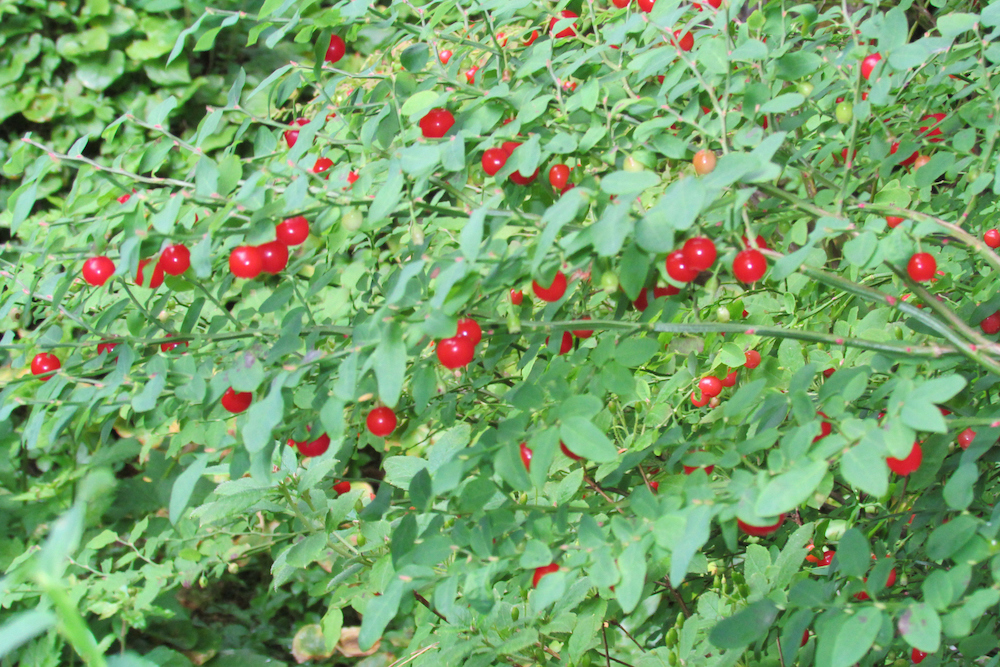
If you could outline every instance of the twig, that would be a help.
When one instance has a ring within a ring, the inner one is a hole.
[[[672,586],[668,576],[664,576],[663,580],[668,590],[678,603],[686,618],[691,618],[691,613],[679,592]]]
[[[440,619],[446,623],[448,623],[447,618],[431,606],[427,599],[422,596],[421,594],[416,591],[413,591],[414,598],[423,605]]]
[[[641,651],[645,652],[646,650],[636,639],[632,637],[628,631],[616,620],[612,620],[609,622],[618,627]]]

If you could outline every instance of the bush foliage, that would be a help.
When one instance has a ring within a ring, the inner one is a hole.
[[[29,0],[0,5],[4,226],[11,236],[0,257],[0,571],[0,665],[245,666],[299,662],[382,665],[769,665],[998,664],[1000,368],[997,217],[1000,5],[967,0],[848,4],[663,0],[372,3],[366,0],[208,4],[170,0],[45,3]],[[257,246],[278,266],[261,274]]]

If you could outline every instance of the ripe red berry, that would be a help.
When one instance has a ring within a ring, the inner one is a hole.
[[[508,154],[503,149],[497,148],[491,148],[484,151],[482,158],[482,165],[484,170],[488,175],[492,176],[499,172],[507,162]]]
[[[666,270],[669,277],[677,282],[686,283],[690,282],[696,279],[700,271],[693,267],[685,255],[684,250],[676,250],[667,255],[666,261]]]
[[[651,12],[655,3],[655,0],[638,0],[638,4],[639,8],[642,12],[649,13]]]
[[[561,10],[559,18],[551,16],[549,26],[550,33],[554,30],[554,26],[560,18],[575,18],[579,16],[576,13],[570,10]],[[562,30],[559,33],[552,35],[556,38],[565,38],[574,36],[575,32],[575,21],[571,26]]]
[[[810,636],[809,630],[807,628],[803,633],[802,639],[800,644],[800,648],[806,645]]]
[[[681,30],[675,30],[673,34],[673,42],[683,51],[687,52],[691,51],[694,45],[694,40],[693,36],[689,31],[681,35]]]
[[[561,335],[559,355],[564,355],[571,351],[573,343],[571,333],[568,331],[563,331]],[[548,344],[548,337],[546,340],[546,344]]]
[[[533,575],[532,584],[533,588],[537,587],[541,579],[548,574],[553,573],[559,570],[559,565],[554,563],[549,565],[536,568]]]
[[[1000,332],[1000,310],[983,319],[980,323],[980,326],[983,332],[988,335],[992,335]]]
[[[913,664],[918,664],[922,662],[926,658],[928,654],[919,650],[916,648],[911,648],[911,660]]]
[[[631,0],[612,0],[613,5],[619,9],[627,7],[630,4]]]
[[[439,51],[439,58],[441,63],[446,65],[449,61],[453,54],[451,50],[446,49]]]
[[[758,234],[753,241],[758,249],[768,249],[769,247],[765,239],[762,235]],[[747,236],[740,236],[744,244],[749,247],[753,247],[750,241]]]
[[[915,442],[909,455],[904,459],[899,459],[891,457],[887,458],[887,466],[894,472],[902,476],[907,476],[918,469],[922,461],[922,448],[919,442]]]
[[[827,566],[831,564],[833,559],[835,555],[835,551],[830,550],[824,552],[822,559],[818,563],[819,566]]]
[[[544,287],[536,281],[533,281],[533,290],[536,296],[540,299],[547,302],[555,302],[562,298],[566,291],[567,287],[567,281],[566,277],[561,271],[557,271],[552,282],[548,287]]]
[[[524,295],[522,290],[512,289],[510,291],[510,300],[513,306],[518,306],[522,304]]]
[[[929,281],[934,277],[937,266],[934,257],[928,253],[915,253],[910,259],[907,266],[908,273],[911,279],[918,282],[925,282]]]
[[[755,350],[749,350],[745,352],[745,367],[749,369],[754,369],[760,365],[761,361],[761,356],[759,352]]]
[[[699,271],[703,271],[709,269],[714,262],[717,256],[717,252],[715,244],[710,238],[704,237],[694,237],[686,240],[681,250],[689,266]]]
[[[438,359],[446,368],[455,369],[463,367],[472,361],[474,354],[474,346],[470,339],[466,337],[456,336],[439,340],[436,346],[436,354]]]
[[[155,289],[164,283],[164,270],[157,260],[153,265],[149,279],[148,288]],[[136,284],[139,286],[145,286],[146,278],[146,266],[154,260],[148,259],[139,260],[138,269],[136,275]]]
[[[441,138],[448,132],[455,122],[453,114],[445,108],[433,108],[418,123],[425,138]]]
[[[330,438],[326,433],[316,439],[311,441],[295,441],[289,438],[288,445],[295,446],[302,455],[308,457],[313,457],[321,455],[326,452],[330,444]]]
[[[333,490],[337,493],[338,497],[347,493],[351,491],[351,483],[348,481],[340,481],[333,485]]]
[[[568,457],[573,460],[582,460],[582,457],[578,456],[568,449],[562,441],[560,441],[560,448],[563,453]]]
[[[922,155],[918,155],[914,161],[913,160],[914,169],[918,169],[924,166],[929,163],[931,159],[930,156]]]
[[[339,35],[332,35],[330,39],[330,43],[325,55],[325,61],[333,64],[342,59],[346,52],[346,43]]]
[[[109,280],[114,273],[115,269],[114,261],[104,256],[99,256],[90,258],[84,262],[82,272],[82,276],[87,283],[94,286],[102,286]]]
[[[575,336],[579,338],[584,339],[588,338],[592,336],[594,332],[593,330],[573,330],[572,333]],[[579,319],[586,320],[592,319],[588,316],[583,316]]]
[[[864,79],[868,80],[877,63],[881,61],[882,57],[880,53],[873,53],[864,58],[861,65],[861,74]]]
[[[117,345],[117,343],[104,342],[97,345],[97,350],[98,354],[106,353],[110,354],[114,349]]]
[[[713,397],[718,395],[722,390],[722,384],[718,377],[712,376],[708,376],[703,378],[699,381],[698,386],[703,396]]]
[[[904,222],[904,218],[895,216],[887,216],[885,218],[889,228],[894,228],[898,226],[903,222]]]
[[[737,521],[739,529],[748,535],[755,536],[765,536],[778,530],[782,524],[785,518],[785,514],[781,513],[774,524],[763,526],[750,525],[738,519]]]
[[[919,156],[919,151],[913,151],[915,152],[905,160],[899,163],[900,166],[907,166],[914,163]],[[894,154],[898,151],[899,147],[899,142],[892,142],[890,149],[890,155]]]
[[[519,446],[520,458],[526,469],[530,472],[530,465],[533,455],[533,451],[527,446],[525,442],[521,442]]]
[[[991,248],[996,248],[1000,247],[1000,230],[994,229],[990,229],[984,233],[984,243]]]
[[[523,44],[526,48],[535,42],[539,36],[539,32],[533,29],[531,35],[523,40]]]
[[[286,130],[283,134],[285,140],[289,147],[290,148],[294,147],[299,135],[299,130],[294,128],[294,126],[304,126],[308,124],[310,120],[303,118],[299,118],[292,121],[293,129]]]
[[[690,475],[695,471],[700,469],[704,469],[707,475],[710,475],[714,469],[714,463],[713,465],[703,466],[693,466],[683,465],[683,470],[685,475]]]
[[[942,132],[939,125],[946,117],[945,113],[926,114],[921,118],[922,122],[933,118],[933,122],[920,127],[920,134],[926,137],[929,141],[934,143],[942,141]]]
[[[252,402],[253,396],[252,392],[237,392],[230,386],[224,393],[221,399],[221,405],[227,411],[234,414],[242,412],[248,409]]]
[[[725,378],[722,379],[721,382],[724,387],[731,387],[735,386],[737,380],[738,370],[732,370],[728,372]]]
[[[692,392],[690,398],[692,405],[699,408],[704,406],[708,404],[711,399],[712,398],[702,393],[700,399],[696,398],[695,392]]]
[[[971,428],[967,428],[958,435],[957,442],[963,450],[969,447],[975,438],[976,434]]]
[[[468,84],[473,84],[475,79],[476,74],[479,68],[478,66],[474,66],[468,70],[465,74]]]
[[[571,169],[566,164],[556,164],[551,167],[548,174],[549,181],[553,188],[561,192],[566,187]]]
[[[825,378],[829,378],[830,377],[836,372],[836,368],[830,368],[826,369],[822,372]]]
[[[33,358],[30,365],[32,375],[39,376],[40,381],[46,381],[52,378],[55,371],[61,368],[61,363],[56,355],[49,353],[38,353]]]
[[[263,269],[263,255],[257,247],[244,245],[234,248],[231,252],[229,260],[230,269],[234,276],[240,278],[251,279],[257,277]]]
[[[335,163],[329,158],[321,157],[316,160],[311,170],[315,174],[323,173],[329,170]]]
[[[397,426],[397,418],[394,412],[391,408],[384,406],[380,406],[371,410],[367,416],[366,423],[368,430],[377,437],[385,437],[391,434]]]
[[[276,226],[276,239],[287,246],[293,246],[301,244],[308,238],[309,232],[309,221],[303,216],[294,216],[283,221]]]
[[[767,266],[767,262],[765,256],[757,250],[751,248],[738,253],[734,259],[732,268],[734,276],[740,281],[746,283],[753,283],[762,278],[766,272]]]
[[[275,274],[279,273],[285,269],[288,263],[289,255],[288,247],[279,241],[273,241],[261,245],[257,247],[261,257],[263,271],[270,274]]]
[[[482,340],[482,331],[480,326],[476,321],[471,318],[463,318],[458,320],[456,337],[465,337],[475,346]]]
[[[159,259],[158,264],[166,274],[177,276],[183,274],[190,266],[190,251],[184,244],[176,244],[167,247],[163,250]]]
[[[832,424],[827,421],[822,421],[820,434],[813,439],[813,443],[817,442],[828,436],[832,433]],[[817,411],[817,415],[827,418],[828,416],[821,411]]]
[[[168,352],[173,350],[177,348],[182,344],[187,347],[190,344],[186,341],[179,341],[175,342],[165,342],[161,343],[160,347],[162,352]],[[173,337],[173,334],[168,333],[164,336],[168,338]]]

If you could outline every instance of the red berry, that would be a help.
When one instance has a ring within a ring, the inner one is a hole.
[[[735,386],[737,379],[738,374],[737,370],[732,370],[728,372],[725,378],[720,381],[724,387],[731,387]]]
[[[934,122],[920,127],[920,134],[926,136],[930,142],[939,142],[943,139],[939,137],[942,133],[939,124],[946,118],[946,113],[925,114],[921,119],[922,121],[934,118]]]
[[[817,442],[828,436],[832,433],[832,424],[827,421],[821,421],[821,430],[820,434],[813,439],[813,443]],[[827,415],[820,410],[817,415],[827,418]]]
[[[800,645],[800,647],[805,646],[807,643],[810,636],[809,630],[808,629],[804,631]]]
[[[911,279],[918,282],[925,282],[929,281],[934,277],[937,266],[934,257],[928,253],[915,253],[910,259],[907,266],[908,273]]]
[[[714,463],[713,465],[703,466],[691,466],[683,465],[683,470],[685,475],[690,475],[695,471],[700,469],[704,469],[707,475],[710,475],[714,469]]]
[[[655,0],[638,0],[638,4],[639,8],[642,12],[649,13],[651,12],[655,3]]]
[[[922,461],[922,448],[919,442],[915,442],[909,455],[904,459],[900,459],[889,457],[886,462],[890,469],[894,472],[902,476],[907,476],[918,469]]]
[[[700,400],[695,398],[695,392],[692,392],[690,397],[691,401],[694,406],[699,408],[704,406],[708,404],[711,399],[712,398],[702,393]]]
[[[273,241],[261,245],[257,247],[261,257],[263,271],[270,274],[275,274],[279,273],[287,267],[289,256],[288,247],[279,241]]]
[[[159,259],[158,264],[166,274],[177,276],[183,274],[190,266],[190,251],[184,244],[176,244],[167,247],[163,250]]]
[[[153,265],[148,286],[151,289],[155,289],[164,283],[164,270],[157,260]],[[153,260],[149,259],[144,259],[139,261],[138,268],[136,275],[136,284],[139,286],[145,286],[145,267]]]
[[[666,270],[669,277],[677,282],[686,283],[693,281],[698,275],[700,271],[692,266],[682,250],[676,250],[667,255],[666,261]]]
[[[712,376],[708,376],[703,378],[699,381],[698,386],[703,396],[713,397],[718,395],[722,390],[722,384],[718,377]]]
[[[638,310],[644,312],[648,307],[648,298],[647,289],[643,288],[640,292],[636,299],[633,302],[633,307]]]
[[[522,290],[512,289],[510,291],[510,300],[513,306],[517,306],[521,305],[523,301],[524,295]]]
[[[352,185],[358,180],[359,176],[357,172],[352,170],[348,173],[347,178],[348,185]]]
[[[533,455],[533,451],[527,445],[523,442],[519,444],[520,457],[526,469],[530,472],[530,465]]]
[[[889,227],[890,228],[894,228],[900,225],[904,221],[904,217],[890,216],[886,216],[886,221]]]
[[[532,581],[532,586],[537,587],[541,579],[548,574],[553,573],[559,570],[559,565],[554,563],[549,565],[540,567],[535,569]]]
[[[567,287],[567,282],[566,277],[561,271],[557,271],[551,283],[548,287],[544,287],[536,281],[533,281],[533,290],[536,296],[540,299],[547,302],[555,302],[562,298],[566,291]]]
[[[672,285],[668,285],[664,287],[653,287],[652,291],[654,299],[667,297],[678,294],[680,293],[680,289]]]
[[[301,244],[308,238],[309,232],[309,221],[303,216],[294,216],[283,221],[276,226],[276,239],[287,246],[293,246]]]
[[[467,81],[470,85],[474,83],[475,76],[479,68],[477,65],[468,70],[465,74]]]
[[[829,566],[832,562],[835,555],[835,551],[831,550],[829,551],[825,551],[822,558],[817,565],[821,566]]]
[[[326,452],[330,444],[330,439],[328,435],[324,434],[317,439],[310,441],[303,441],[299,442],[289,439],[289,445],[296,446],[298,450],[303,456],[310,457],[319,456]]]
[[[683,51],[687,52],[691,51],[694,45],[694,38],[690,32],[684,33],[682,37],[679,30],[675,30],[673,34],[673,42]]]
[[[682,251],[688,266],[699,271],[703,271],[709,269],[714,262],[717,256],[717,252],[715,244],[712,240],[706,237],[694,237],[687,240],[682,247]]]
[[[745,352],[745,367],[749,369],[754,369],[760,365],[761,361],[761,356],[759,352],[755,350],[749,350]]]
[[[187,347],[190,344],[186,341],[180,341],[176,342],[167,342],[161,343],[160,347],[162,352],[168,352],[173,350],[177,348],[182,344]],[[168,333],[164,335],[167,339],[173,337],[173,334]]]
[[[755,237],[754,242],[758,249],[769,249],[769,246],[766,241],[762,235],[759,234]],[[745,236],[741,236],[744,244],[749,247],[752,247],[750,240]]]
[[[230,386],[222,396],[221,401],[222,407],[229,412],[234,414],[242,412],[248,409],[252,402],[253,396],[252,392],[237,392]]]
[[[499,172],[503,167],[508,159],[508,155],[503,149],[497,148],[492,148],[485,150],[482,159],[482,165],[484,170],[488,175],[492,176]]]
[[[571,26],[560,31],[558,34],[554,34],[554,38],[565,38],[574,36],[575,32],[575,21]],[[576,18],[578,15],[574,12],[570,10],[562,10],[560,13],[560,18]],[[555,25],[559,19],[551,16],[549,26],[550,34],[553,30]]]
[[[755,536],[764,536],[777,531],[782,524],[785,518],[785,514],[781,513],[775,524],[764,526],[757,526],[748,524],[738,519],[738,528],[748,535]]]
[[[348,481],[340,481],[333,486],[333,490],[337,493],[338,497],[351,491],[351,483]]]
[[[984,233],[984,243],[991,248],[996,248],[1000,247],[1000,230],[994,229],[990,229]]]
[[[534,43],[534,42],[539,36],[538,30],[533,30],[530,36],[523,41],[523,45],[527,47]]]
[[[627,7],[630,4],[631,0],[612,0],[613,5],[619,9]]]
[[[560,347],[558,355],[563,355],[571,351],[573,343],[571,333],[568,331],[564,331],[561,335]]]
[[[475,346],[482,340],[482,332],[481,328],[476,321],[470,318],[463,318],[458,320],[456,337],[466,337]]]
[[[397,418],[394,412],[391,408],[384,406],[380,406],[371,410],[367,416],[366,423],[368,430],[377,437],[385,437],[391,434],[397,426]]]
[[[283,134],[284,138],[289,147],[290,148],[294,147],[299,135],[299,129],[288,129]],[[299,118],[292,121],[292,126],[304,126],[308,124],[310,120],[303,118]]]
[[[830,377],[836,372],[836,368],[830,368],[826,369],[822,372],[825,378],[829,378]]]
[[[419,125],[425,138],[440,138],[444,136],[454,124],[455,120],[453,114],[445,108],[433,108],[419,121]]]
[[[330,43],[325,56],[325,61],[332,64],[337,62],[342,59],[346,52],[346,45],[343,39],[336,35],[332,35],[330,39]]]
[[[98,354],[106,353],[110,354],[114,349],[117,345],[117,343],[104,342],[97,345],[97,350]]]
[[[992,335],[1000,332],[1000,311],[998,311],[993,314],[986,317],[980,323],[980,327],[985,334]]]
[[[554,189],[561,191],[566,187],[571,169],[566,164],[556,164],[551,167],[549,171],[548,176],[550,183]]]
[[[316,160],[311,170],[314,173],[323,173],[330,169],[335,163],[329,158],[321,157]]]
[[[868,80],[877,63],[881,61],[882,57],[880,53],[873,53],[864,58],[861,65],[861,74],[864,79]]]
[[[36,376],[44,376],[39,378],[42,381],[46,381],[52,378],[55,371],[61,368],[61,363],[56,355],[49,353],[38,353],[33,358],[31,362],[30,367],[32,374]]]
[[[740,281],[746,283],[753,283],[762,278],[766,272],[767,266],[767,261],[763,254],[754,249],[748,249],[742,251],[735,256],[733,263],[733,274]]]
[[[446,368],[455,369],[463,367],[472,361],[474,354],[474,346],[469,338],[465,337],[456,336],[439,340],[436,346],[436,354],[438,359]]]
[[[563,453],[568,457],[573,460],[582,460],[582,457],[578,456],[569,450],[561,440],[560,442],[560,448]]]
[[[251,279],[257,277],[263,269],[263,255],[258,247],[245,245],[234,248],[231,252],[229,260],[230,269],[233,275],[239,278]]]
[[[99,256],[93,257],[85,261],[82,271],[82,276],[87,283],[94,286],[102,286],[114,274],[115,268],[114,262],[106,256]]]
[[[575,336],[579,338],[584,339],[588,338],[592,336],[594,332],[593,330],[573,330],[572,333]],[[592,319],[588,316],[584,316],[580,318],[583,320],[589,320]]]
[[[902,166],[907,166],[914,163],[919,156],[919,152],[915,151],[912,155],[905,160],[899,163],[901,167]],[[892,142],[890,149],[890,155],[894,154],[898,151],[899,147],[899,142]]]
[[[926,658],[928,654],[919,650],[916,648],[911,648],[911,660],[913,664],[918,664],[922,662]]]
[[[445,49],[439,52],[439,58],[441,63],[446,65],[449,61],[453,54],[451,50]]]
[[[968,448],[974,440],[976,433],[971,428],[967,428],[959,434],[957,439],[958,443],[963,450]]]

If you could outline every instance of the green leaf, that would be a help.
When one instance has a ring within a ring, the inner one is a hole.
[[[250,452],[257,452],[263,449],[271,439],[272,431],[284,418],[284,401],[282,395],[282,388],[287,375],[287,371],[282,371],[272,380],[268,395],[262,400],[254,402],[247,411],[247,419],[241,431],[245,445]]]
[[[654,186],[661,181],[655,172],[647,171],[634,172],[622,171],[615,171],[601,179],[601,189],[609,194],[616,195],[633,194]]]
[[[714,646],[724,649],[737,649],[742,648],[756,641],[766,634],[776,619],[778,612],[777,606],[767,598],[755,602],[731,616],[720,621],[710,632],[709,640]]]
[[[404,583],[398,578],[394,576],[382,595],[371,598],[365,607],[360,631],[358,637],[358,643],[362,651],[369,650],[381,636],[387,625],[396,616],[404,589]]]
[[[195,458],[194,462],[177,477],[172,487],[169,505],[169,519],[172,524],[177,524],[188,505],[192,494],[196,485],[201,478],[208,464],[208,454],[202,453]]]
[[[615,590],[616,598],[625,614],[630,614],[639,603],[645,582],[646,576],[646,554],[641,542],[633,542],[623,551],[618,563],[621,579]]]
[[[685,230],[690,228],[706,204],[707,194],[701,181],[692,177],[685,177],[675,181],[670,185],[657,202],[636,225],[636,242],[647,252],[663,253],[672,250],[674,245],[673,234],[674,230]]]
[[[830,656],[828,664],[818,659],[817,664],[821,666],[827,664],[831,667],[849,667],[863,658],[874,643],[882,623],[882,612],[874,607],[866,607],[848,618],[839,628],[835,636],[831,637],[825,634],[820,634],[817,656],[826,653]]]
[[[967,515],[959,515],[947,523],[940,525],[931,532],[927,542],[927,556],[932,560],[944,560],[961,550],[974,535],[979,523],[973,518]]]
[[[894,7],[885,14],[879,35],[879,40],[878,44],[879,48],[885,51],[891,51],[905,45],[908,40],[909,30],[908,20],[904,11],[899,7]]]
[[[973,29],[979,19],[978,15],[966,13],[950,12],[944,14],[936,19],[936,27],[943,37],[949,38],[953,38],[958,36]]]
[[[819,485],[827,471],[827,460],[819,460],[802,464],[768,482],[760,494],[755,506],[755,512],[762,517],[772,517],[791,510],[804,503],[812,494]]]
[[[840,461],[840,471],[846,481],[852,486],[859,490],[877,497],[883,496],[888,490],[889,470],[884,458],[866,438],[843,454]]]
[[[428,462],[424,459],[412,456],[392,456],[383,460],[383,469],[385,473],[384,481],[397,488],[408,489],[411,482],[415,475],[420,471],[428,467]]]
[[[800,93],[787,93],[775,97],[761,106],[760,113],[785,113],[804,104],[805,99]]]
[[[55,626],[57,619],[54,613],[48,611],[35,610],[18,613],[12,616],[0,628],[0,658],[4,658],[18,648],[32,639],[47,632]]]
[[[851,528],[842,536],[837,549],[837,556],[839,571],[848,576],[861,577],[868,571],[871,564],[871,548],[869,543],[862,532],[856,528]]]
[[[486,209],[480,208],[472,212],[462,229],[459,235],[459,245],[463,254],[468,261],[473,263],[477,260],[482,242]]]
[[[582,417],[572,416],[562,421],[559,429],[560,437],[568,449],[585,459],[597,463],[603,463],[616,460],[618,456],[617,450],[605,434],[601,431],[589,420]]]
[[[107,88],[124,73],[125,63],[125,55],[121,51],[113,50],[99,56],[91,57],[81,61],[76,70],[75,74],[84,87],[96,92],[102,92]]]
[[[382,402],[392,408],[397,404],[401,392],[406,369],[407,352],[402,339],[402,330],[399,324],[394,321],[389,324],[371,358],[372,364],[378,383],[379,396]]]
[[[966,510],[974,499],[974,488],[979,476],[977,463],[972,462],[961,464],[945,485],[943,494],[946,502],[951,509],[958,510]]]
[[[918,603],[909,607],[898,617],[897,626],[904,639],[912,646],[925,653],[933,653],[939,650],[941,635],[941,620],[935,611],[925,603]]]
[[[167,374],[163,371],[152,376],[140,392],[132,399],[131,403],[133,410],[140,413],[149,411],[156,407],[157,402],[165,387]]]

